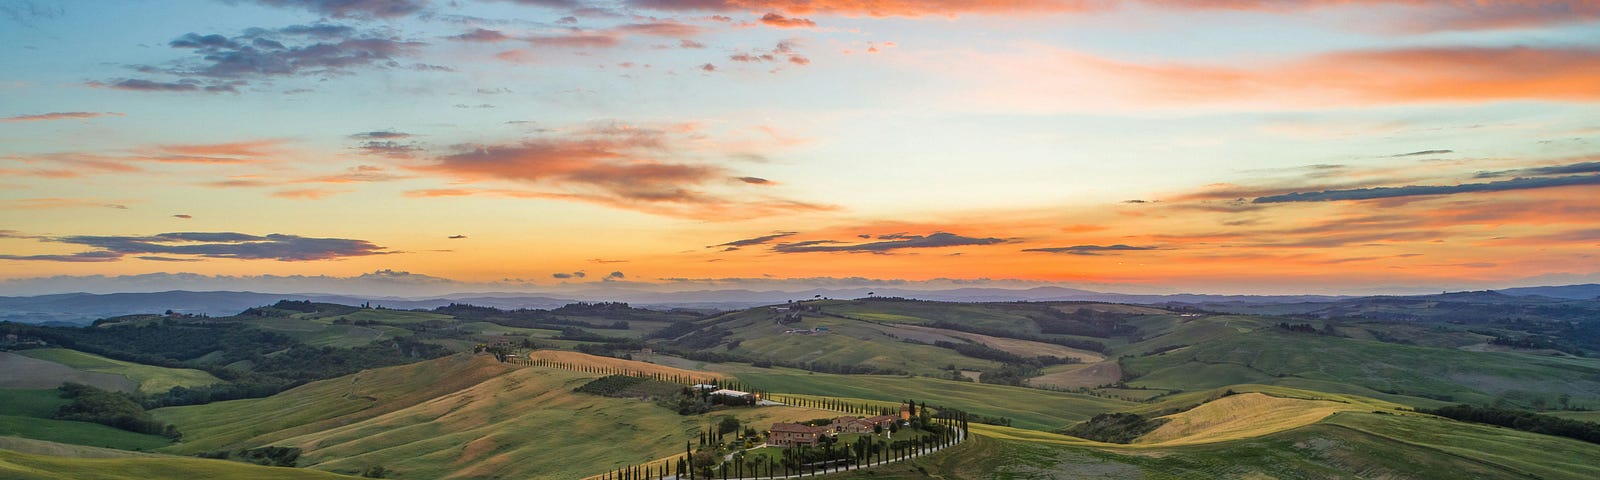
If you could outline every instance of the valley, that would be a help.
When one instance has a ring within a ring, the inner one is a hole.
[[[761,442],[769,426],[839,417],[832,405],[892,410],[909,398],[940,411],[957,412],[972,425],[967,440],[929,455],[831,475],[840,478],[919,478],[922,474],[972,478],[1278,476],[1292,472],[1337,478],[1344,472],[1416,478],[1483,477],[1588,478],[1600,473],[1587,463],[1556,460],[1600,456],[1600,444],[1434,417],[1421,411],[1461,403],[1587,420],[1600,404],[1600,361],[1554,349],[1485,348],[1493,338],[1538,338],[1547,323],[1485,319],[1458,322],[1230,313],[1099,303],[951,303],[864,297],[856,300],[817,299],[729,312],[654,311],[617,304],[578,304],[551,310],[509,310],[461,305],[410,311],[286,301],[225,317],[134,315],[74,328],[2,324],[16,339],[3,359],[42,373],[4,376],[0,436],[12,439],[0,468],[23,478],[52,478],[44,470],[92,478],[114,469],[213,471],[220,478],[249,478],[286,467],[322,474],[398,478],[575,478],[678,473],[686,449],[737,453],[731,443],[699,443],[708,427],[723,421],[752,428],[750,442]],[[40,376],[95,385],[141,401],[150,421],[181,433],[170,439],[100,424],[54,418],[65,404]],[[793,405],[692,406],[714,398],[676,392],[703,381],[720,383]],[[580,387],[618,373],[657,382],[628,396],[581,394]],[[199,340],[164,341],[161,347],[134,350],[152,332],[223,334],[224,349],[205,350]]]

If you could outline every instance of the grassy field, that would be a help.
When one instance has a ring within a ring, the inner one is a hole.
[[[1253,392],[1228,396],[1181,413],[1160,417],[1169,421],[1153,431],[1139,438],[1138,443],[1170,445],[1205,443],[1251,438],[1312,424],[1340,411],[1360,410],[1361,406],[1338,402],[1275,397]]]
[[[1583,421],[1600,423],[1600,411],[1551,411],[1549,412],[1543,412],[1544,414],[1557,417]]]
[[[268,398],[156,410],[157,418],[177,424],[186,434],[186,442],[168,449],[175,453],[270,445],[302,447],[302,466],[336,472],[356,472],[377,464],[394,471],[402,478],[490,477],[511,478],[578,478],[602,471],[672,455],[721,414],[734,415],[746,424],[764,427],[778,421],[794,421],[833,416],[831,412],[795,407],[744,408],[685,416],[651,402],[572,393],[572,389],[601,375],[563,370],[500,364],[488,356],[456,356],[417,364],[367,371],[352,376],[317,382]],[[561,352],[564,360],[622,361]],[[628,367],[666,369],[631,361]]]
[[[102,447],[127,450],[152,450],[170,445],[165,437],[130,432],[94,423],[57,420],[50,418],[60,406],[70,403],[67,399],[61,398],[56,390],[34,390],[0,389],[0,437],[10,436],[70,444]]]
[[[94,423],[57,420],[45,418],[0,415],[0,436],[13,436],[71,444],[128,450],[151,451],[171,444],[165,437],[136,433]]]
[[[225,382],[203,370],[167,368],[117,360],[69,349],[53,348],[26,350],[18,352],[33,358],[62,364],[83,371],[119,375],[139,383],[138,390],[145,393],[156,393],[165,392],[176,386],[194,387]]]
[[[138,383],[124,376],[79,370],[72,367],[11,352],[0,352],[0,372],[5,372],[0,378],[0,388],[17,389],[53,389],[65,382],[81,383],[108,390],[132,392],[138,389]]]
[[[1121,380],[1121,367],[1116,361],[1106,361],[1089,364],[1076,364],[1056,365],[1042,369],[1040,375],[1027,379],[1028,385],[1051,388],[1090,388],[1113,384]]]
[[[11,480],[127,480],[131,479],[186,478],[247,480],[277,480],[289,478],[315,480],[355,479],[360,478],[310,470],[260,466],[230,461],[175,457],[81,458],[27,454],[0,449],[0,478]]]
[[[40,455],[63,457],[89,458],[159,457],[164,455],[151,453],[62,443],[11,436],[0,436],[0,450],[8,450],[13,452]]]
[[[1267,327],[1231,335],[1216,335],[1217,321],[1224,321],[1227,328],[1250,329],[1246,322],[1227,317],[1212,317],[1205,340],[1190,344],[1193,339],[1168,339],[1172,342],[1192,345],[1155,355],[1123,359],[1124,371],[1137,377],[1128,383],[1135,386],[1195,390],[1240,383],[1321,382],[1322,389],[1338,384],[1397,395],[1393,398],[1418,406],[1431,406],[1444,402],[1488,404],[1503,396],[1514,403],[1527,404],[1533,396],[1544,396],[1551,405],[1558,394],[1567,393],[1582,401],[1600,397],[1600,360],[1545,357],[1511,353],[1471,352],[1453,349],[1402,345],[1311,334],[1290,333]]]
[[[912,399],[934,405],[944,405],[984,415],[1011,418],[1015,426],[1049,431],[1102,413],[1132,406],[1130,402],[1084,395],[1005,386],[943,380],[925,377],[840,375],[798,373],[739,373],[736,377],[759,388],[777,393],[792,393],[885,401],[900,401]]]
[[[940,478],[1047,479],[1082,478],[1109,479],[1185,479],[1198,478],[1283,479],[1394,478],[1435,480],[1541,478],[1555,480],[1591,479],[1600,474],[1591,460],[1600,454],[1600,446],[1565,439],[1470,425],[1464,425],[1429,417],[1346,412],[1336,414],[1321,422],[1257,437],[1213,443],[1178,446],[1112,446],[1041,432],[975,425],[972,440],[931,456],[889,466],[837,475],[841,479],[913,479]]]
[[[474,385],[516,368],[484,356],[458,355],[421,363],[366,371],[344,377],[311,383],[267,398],[229,401],[201,405],[158,409],[151,412],[157,420],[175,424],[185,435],[185,441],[167,449],[174,453],[188,454],[226,447],[269,445],[278,440],[378,416],[428,401]]]
[[[62,398],[56,389],[0,389],[0,415],[31,417],[47,418],[53,415],[59,407],[70,403],[69,399]]]

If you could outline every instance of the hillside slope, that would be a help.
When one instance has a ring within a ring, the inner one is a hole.
[[[794,421],[835,416],[832,412],[792,407],[769,407],[722,410],[706,415],[680,415],[651,401],[601,397],[571,391],[601,375],[540,367],[517,367],[496,362],[490,357],[460,355],[416,364],[366,371],[355,375],[317,382],[268,398],[157,410],[157,417],[175,424],[186,433],[185,442],[168,450],[181,453],[272,445],[302,448],[301,466],[322,470],[349,473],[380,465],[395,473],[393,478],[576,478],[681,452],[684,444],[722,415],[733,415],[745,424],[761,427],[780,421]],[[565,353],[563,359],[582,360],[581,354]],[[597,362],[623,362],[615,359],[593,359]]]

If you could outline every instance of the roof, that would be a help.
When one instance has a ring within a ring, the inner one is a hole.
[[[752,395],[749,393],[740,391],[725,389],[722,389],[711,392],[710,395],[715,395],[732,396],[739,397]]]
[[[866,418],[865,420],[872,423],[878,423],[888,421],[897,421],[898,417],[890,415],[880,415]]]
[[[805,425],[790,423],[774,423],[770,430],[772,432],[803,433],[820,433],[822,429]]]

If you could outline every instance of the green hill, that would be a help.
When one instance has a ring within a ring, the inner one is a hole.
[[[32,358],[54,362],[84,371],[119,375],[138,382],[138,391],[146,393],[156,393],[165,392],[176,386],[195,387],[223,383],[223,381],[209,373],[199,370],[161,367],[117,360],[74,350],[58,348],[24,350],[16,352]]]
[[[792,407],[747,408],[684,416],[653,402],[573,393],[574,388],[602,375],[549,368],[515,366],[496,362],[489,356],[458,355],[410,365],[371,370],[344,377],[312,383],[271,397],[155,410],[157,419],[173,423],[186,433],[185,442],[166,449],[176,454],[266,446],[289,446],[302,448],[301,466],[336,472],[358,472],[378,464],[396,473],[397,478],[490,477],[513,478],[578,478],[616,467],[640,463],[682,452],[683,444],[713,422],[716,415],[734,415],[744,423],[757,426],[831,416],[831,412]]]
[[[740,373],[736,377],[758,388],[777,393],[791,393],[884,401],[899,401],[914,399],[933,405],[940,405],[957,408],[985,416],[1010,418],[1014,426],[1033,429],[1050,430],[1091,417],[1096,414],[1133,407],[1131,402],[1072,393],[1056,392],[1027,388],[953,381],[924,377],[865,375],[842,375],[799,373],[783,373],[774,370],[773,373]]]
[[[1179,348],[1122,359],[1122,369],[1128,385],[1163,389],[1198,390],[1243,383],[1279,384],[1330,391],[1372,392],[1392,395],[1390,399],[1417,406],[1436,406],[1444,402],[1488,404],[1502,400],[1526,406],[1538,400],[1553,406],[1561,393],[1585,401],[1600,398],[1600,360],[1538,356],[1514,353],[1482,352],[1398,344],[1325,335],[1290,332],[1269,325],[1271,320],[1231,317],[1215,317],[1197,321],[1195,325],[1146,341],[1142,345],[1186,345]],[[1233,334],[1216,334],[1219,328],[1233,329]]]
[[[0,478],[20,480],[111,480],[177,478],[193,478],[243,480],[278,480],[287,478],[306,479],[353,479],[360,478],[310,470],[263,466],[229,461],[179,457],[78,458],[28,454],[0,449]]]

